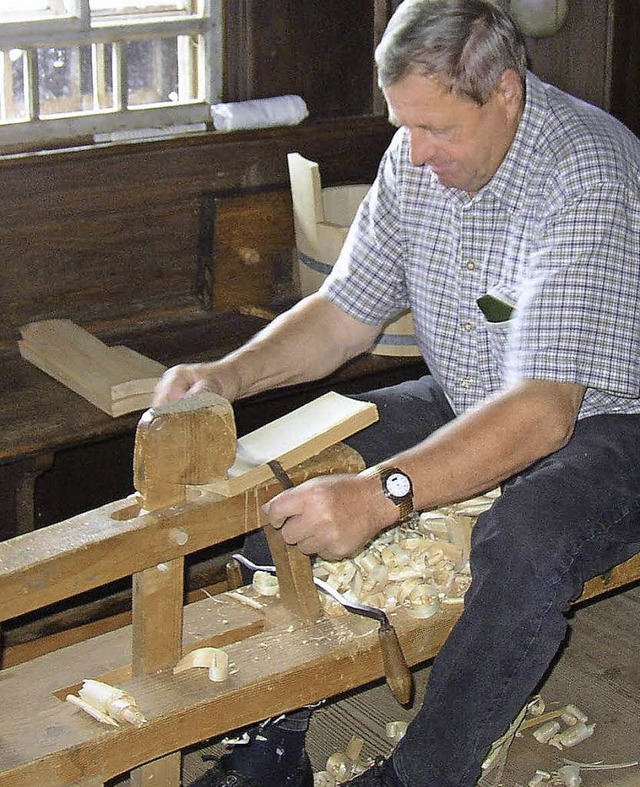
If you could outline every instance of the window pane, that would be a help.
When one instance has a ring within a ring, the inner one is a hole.
[[[174,16],[195,14],[197,10],[197,0],[90,0],[89,5],[92,14],[97,18],[113,16],[131,18],[167,14]]]
[[[112,54],[112,46],[99,44],[92,46],[42,48],[38,50],[39,95],[41,116],[60,114],[89,112],[113,107]]]
[[[63,0],[0,0],[0,22],[23,21],[67,15],[69,12],[68,3]]]
[[[188,101],[197,97],[197,76],[196,72],[198,40],[189,36],[177,37],[128,42],[126,49],[128,84],[128,106]]]
[[[15,121],[27,118],[27,112],[25,98],[24,74],[26,51],[18,49],[14,49],[0,53],[0,122]]]

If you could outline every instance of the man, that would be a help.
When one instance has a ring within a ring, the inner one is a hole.
[[[378,404],[381,420],[349,441],[375,469],[358,474],[314,479],[275,497],[268,506],[269,521],[305,553],[333,560],[353,554],[412,507],[421,510],[464,499],[502,483],[503,493],[474,527],[471,557],[472,581],[461,617],[434,664],[424,702],[392,758],[347,783],[360,786],[472,787],[491,744],[503,733],[538,684],[567,634],[565,613],[585,581],[640,551],[640,143],[608,115],[544,84],[527,71],[523,43],[510,18],[489,0],[404,0],[393,17],[375,55],[392,122],[399,126],[331,276],[319,293],[307,298],[237,351],[216,363],[178,367],[168,372],[157,396],[161,403],[207,387],[232,400],[271,388],[321,377],[371,346],[384,322],[408,305],[413,311],[417,340],[433,376],[365,396]],[[311,783],[302,744],[303,713],[281,733],[266,726],[201,784],[299,787]],[[284,750],[289,763],[274,782],[272,763]],[[255,535],[246,547],[254,557],[261,557],[262,544]]]

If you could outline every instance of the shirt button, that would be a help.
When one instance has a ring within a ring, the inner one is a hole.
[[[474,327],[475,327],[473,323],[469,321],[462,323],[462,327],[465,332],[469,332],[473,331]]]
[[[466,269],[471,271],[476,269],[476,265],[475,261],[468,259],[465,264]]]
[[[463,389],[467,389],[470,388],[473,382],[473,379],[469,377],[466,377],[461,380],[460,385]]]

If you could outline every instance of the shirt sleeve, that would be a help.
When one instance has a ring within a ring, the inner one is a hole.
[[[400,214],[401,208],[397,199],[397,179],[398,163],[401,152],[401,131],[399,131],[381,160],[377,176],[369,192],[361,204],[333,270],[321,288],[321,292],[340,308],[356,319],[371,325],[381,325],[409,306],[403,267],[402,224]]]
[[[527,378],[579,383],[588,387],[627,397],[637,397],[640,389],[640,205],[637,194],[619,184],[605,184],[590,189],[556,212],[543,223],[540,241],[526,263],[525,283],[511,322],[505,368],[507,380]]]

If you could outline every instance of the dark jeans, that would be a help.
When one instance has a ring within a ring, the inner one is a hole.
[[[501,736],[538,685],[566,637],[569,603],[580,595],[583,583],[640,551],[640,416],[605,415],[580,420],[568,445],[508,481],[491,509],[479,517],[473,531],[471,557],[472,585],[465,599],[465,610],[434,662],[423,704],[394,754],[394,768],[408,787],[473,787],[480,775],[482,762],[494,740]],[[444,395],[432,378],[428,377],[361,396],[378,404],[380,421],[347,441],[371,464],[411,446],[454,417]],[[249,540],[248,547],[257,546],[260,535]]]

